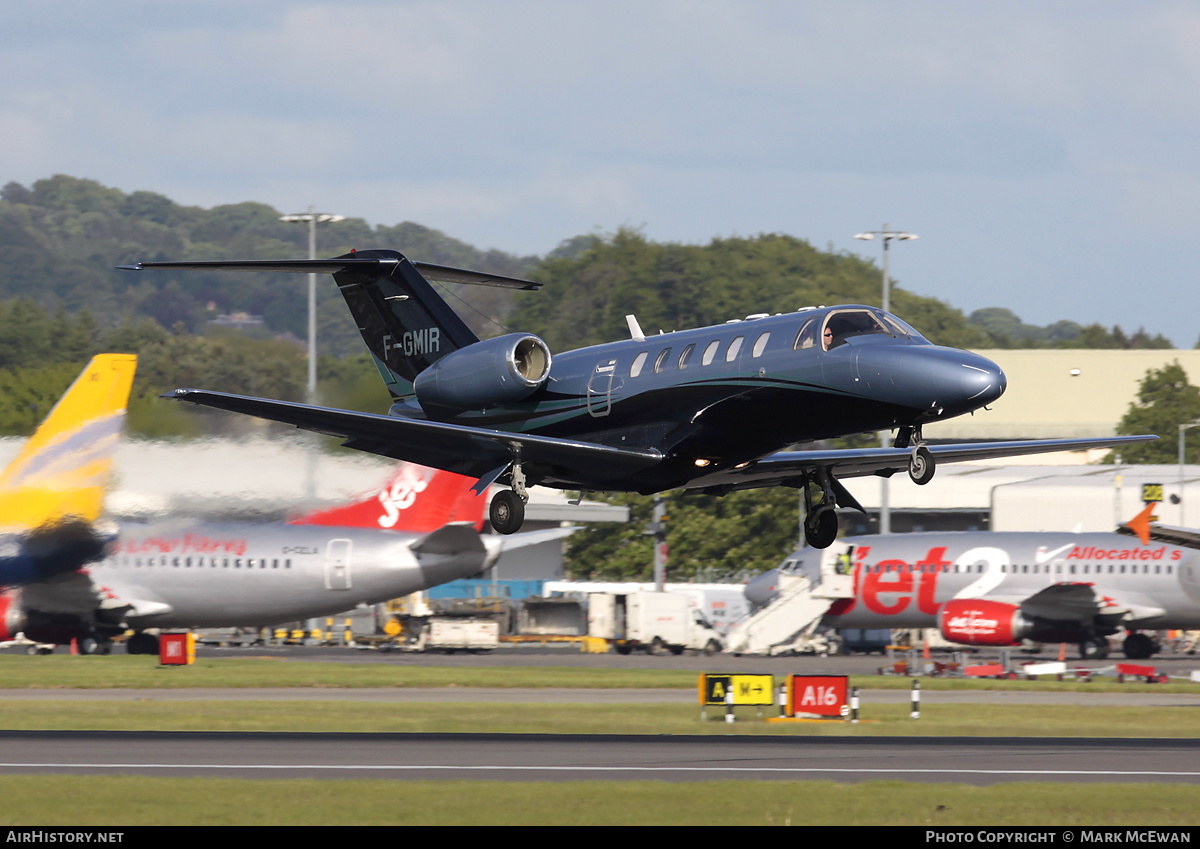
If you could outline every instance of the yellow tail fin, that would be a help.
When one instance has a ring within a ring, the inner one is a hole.
[[[0,526],[6,529],[33,529],[74,520],[92,523],[101,515],[106,487],[110,481],[114,457],[119,443],[136,365],[136,355],[104,354],[95,356],[46,418],[18,456],[0,475]]]

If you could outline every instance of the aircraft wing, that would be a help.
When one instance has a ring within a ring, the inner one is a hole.
[[[778,452],[739,468],[726,469],[693,480],[687,487],[706,491],[719,492],[795,483],[806,473],[824,468],[837,478],[871,475],[888,476],[908,469],[911,452],[909,448],[868,448]],[[1030,440],[927,445],[936,464],[1000,458],[1051,452],[1117,446],[1156,439],[1156,436],[1118,436],[1109,438],[1079,439]]]
[[[1030,596],[1021,597],[990,593],[982,596],[988,600],[1008,603],[1019,607],[1024,615],[1042,620],[1085,625],[1099,619],[1105,619],[1125,627],[1141,627],[1137,623],[1150,621],[1166,615],[1166,611],[1149,598],[1137,593],[1125,593],[1121,599],[1099,594],[1093,584],[1084,582],[1061,582],[1049,586]]]
[[[510,464],[514,447],[518,449],[523,462],[576,471],[592,471],[599,477],[617,477],[654,466],[664,458],[657,450],[623,449],[592,443],[343,410],[194,389],[177,389],[162,396],[290,424],[303,429],[345,439],[347,447],[441,469],[480,479],[487,486]]]

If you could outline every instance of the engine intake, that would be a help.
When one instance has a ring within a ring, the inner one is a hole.
[[[455,411],[480,410],[524,400],[545,383],[551,367],[551,353],[542,339],[529,334],[511,334],[480,342],[450,353],[416,376],[414,387],[417,400],[427,412],[438,409]]]
[[[942,636],[951,641],[968,645],[995,646],[1016,645],[1033,630],[1033,623],[1024,616],[1018,606],[1002,602],[974,599],[956,599],[945,602],[938,614],[938,624]]]

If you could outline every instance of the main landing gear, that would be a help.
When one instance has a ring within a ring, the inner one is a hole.
[[[812,487],[813,480],[806,481],[803,488],[805,501],[805,518],[803,524],[805,539],[810,547],[821,549],[829,547],[837,537],[838,529],[838,518],[835,510],[836,498],[832,477],[826,469],[817,471],[816,482],[822,489],[815,499]]]
[[[489,520],[493,529],[500,534],[506,535],[515,533],[522,527],[525,515],[525,505],[528,499],[525,478],[519,463],[513,463],[511,470],[512,489],[499,491],[493,496],[489,510]]]

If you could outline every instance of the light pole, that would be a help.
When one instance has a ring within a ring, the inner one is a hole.
[[[1200,421],[1178,425],[1178,453],[1180,510],[1179,523],[1181,527],[1185,526],[1185,512],[1186,502],[1184,497],[1185,457],[1185,430],[1200,426]]]
[[[890,283],[888,267],[889,255],[889,243],[894,239],[900,241],[918,239],[917,235],[901,231],[890,231],[886,222],[880,231],[869,231],[856,234],[854,238],[867,241],[881,239],[883,248],[882,269],[882,308],[884,312],[890,312]],[[882,535],[891,533],[890,524],[889,485],[888,478],[880,478],[880,508],[879,531]],[[886,448],[890,446],[890,432],[882,431],[879,436],[881,447]]]
[[[317,275],[311,272],[308,276],[308,375],[306,389],[306,403],[313,404],[317,403],[316,392],[316,285]],[[332,223],[345,220],[345,216],[315,212],[315,207],[310,206],[308,212],[281,216],[279,220],[288,223],[307,223],[309,227],[309,259],[316,260],[316,224],[321,223]]]

